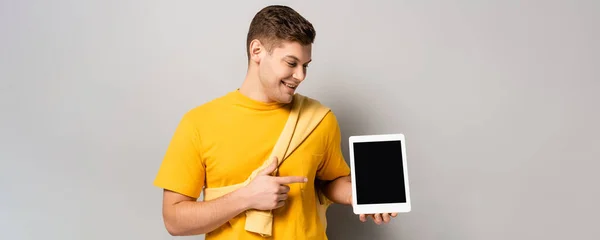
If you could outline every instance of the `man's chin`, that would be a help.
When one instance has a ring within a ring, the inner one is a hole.
[[[292,102],[293,98],[293,93],[292,95],[288,94],[284,94],[278,98],[278,102],[284,104],[288,104]]]
[[[290,98],[281,99],[283,100],[279,103],[287,104],[291,103],[293,99],[293,97],[288,97]]]

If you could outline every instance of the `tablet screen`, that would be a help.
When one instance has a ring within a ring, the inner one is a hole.
[[[405,203],[406,199],[404,178],[402,162],[402,150],[400,141],[378,141],[374,142],[357,142],[353,143],[356,184],[357,204],[374,204],[397,203]]]

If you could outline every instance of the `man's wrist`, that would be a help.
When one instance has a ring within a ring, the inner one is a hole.
[[[231,196],[236,205],[240,206],[242,211],[246,211],[252,209],[250,198],[247,192],[245,187],[243,187],[231,193]]]

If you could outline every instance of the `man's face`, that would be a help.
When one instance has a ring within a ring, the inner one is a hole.
[[[296,89],[305,78],[307,65],[311,60],[311,45],[303,46],[296,42],[283,42],[282,44],[273,48],[271,54],[267,53],[263,54],[259,65],[259,77],[262,89],[270,101],[283,103],[287,103],[291,102]]]

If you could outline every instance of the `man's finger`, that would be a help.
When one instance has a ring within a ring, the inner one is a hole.
[[[382,221],[381,214],[375,214],[375,223],[377,224],[381,224]]]
[[[308,181],[306,177],[296,176],[286,176],[282,177],[277,177],[276,180],[279,184],[283,184],[300,183],[304,183]]]
[[[290,189],[288,186],[284,185],[280,185],[279,187],[279,191],[276,193],[283,194],[287,193],[291,190]]]
[[[274,156],[269,160],[272,161],[266,168],[260,171],[258,175],[269,175],[277,168],[278,162],[277,158],[278,157]]]
[[[366,218],[365,214],[361,214],[360,213],[359,218],[361,222],[366,222],[367,219]]]
[[[277,206],[276,204],[275,208],[280,208],[285,205],[285,200],[281,200],[283,201],[278,201]]]
[[[288,197],[288,195],[286,194],[278,194],[277,199],[278,201],[282,201],[287,199]]]
[[[382,215],[384,224],[385,223],[389,223],[390,221],[390,215],[387,213],[383,214]]]
[[[393,213],[392,212],[391,217],[395,217],[393,218],[397,217],[398,213]]]

